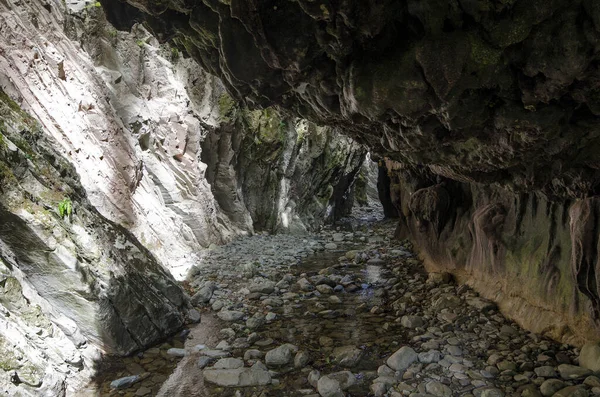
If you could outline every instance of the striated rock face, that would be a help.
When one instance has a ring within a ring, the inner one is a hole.
[[[194,252],[255,230],[274,230],[281,227],[285,215],[300,229],[319,225],[325,218],[327,207],[341,208],[331,213],[342,214],[349,188],[364,156],[363,149],[329,129],[321,129],[292,118],[284,119],[274,111],[252,112],[242,109],[226,94],[220,81],[206,73],[177,50],[160,44],[142,27],[133,23],[135,12],[108,7],[111,15],[128,16],[126,23],[116,23],[121,28],[131,28],[131,32],[120,32],[106,22],[103,7],[70,1],[68,7],[58,3],[47,6],[35,1],[23,5],[21,14],[8,7],[2,9],[4,29],[0,30],[0,84],[8,95],[34,114],[62,147],[61,153],[74,163],[92,204],[106,217],[130,230],[176,277],[181,277],[196,259]],[[324,164],[313,180],[306,170],[294,171],[299,166],[316,166],[318,161]],[[315,187],[299,196],[290,185],[290,180]],[[311,192],[322,198],[316,207],[307,198]],[[267,166],[247,166],[252,162],[274,163]]]
[[[416,239],[431,267],[450,269],[502,304],[505,310],[528,327],[574,343],[600,336],[600,294],[596,283],[598,265],[597,198],[600,174],[596,156],[600,147],[599,77],[600,7],[591,0],[571,1],[395,1],[370,2],[358,1],[228,1],[206,0],[193,2],[128,0],[162,40],[172,39],[210,72],[220,77],[231,94],[256,107],[275,104],[318,123],[337,126],[379,155],[388,158],[388,169],[381,168],[379,186],[387,216],[400,215],[399,235]],[[104,4],[126,5],[113,0],[102,0]]]
[[[62,395],[68,387],[65,381],[67,373],[85,368],[77,377],[83,379],[100,352],[127,354],[158,341],[166,335],[175,332],[183,325],[187,302],[185,294],[161,265],[127,230],[103,217],[90,203],[75,171],[55,149],[55,143],[43,133],[38,123],[22,111],[0,90],[0,232],[0,343],[2,351],[2,370],[16,372],[19,381],[4,385],[2,390],[10,390],[22,384],[15,395],[29,392],[33,395]],[[69,387],[77,383],[72,380]]]
[[[207,70],[220,77],[235,97],[263,106],[277,103],[317,123],[343,126],[353,136],[378,153],[407,164],[424,165],[435,173],[466,182],[496,183],[521,189],[536,189],[557,196],[582,196],[596,192],[600,175],[594,154],[598,151],[599,82],[600,7],[592,0],[506,1],[499,3],[491,1],[386,0],[375,3],[360,1],[228,1],[208,0],[191,2],[142,0],[127,1],[150,15],[147,19],[161,38],[173,38]],[[103,0],[103,4],[112,5],[118,0]]]
[[[353,203],[353,187],[366,155],[364,148],[348,138],[327,127],[318,127],[305,120],[287,117],[272,108],[252,111],[233,105],[233,100],[223,92],[219,100],[221,117],[219,126],[210,129],[202,144],[202,161],[207,164],[206,178],[210,184],[216,201],[227,216],[234,222],[247,225],[250,230],[278,232],[303,232],[321,225],[326,221],[333,221],[349,213]]]
[[[393,203],[400,211],[400,223],[396,233],[399,238],[410,238],[415,241],[429,268],[433,270],[450,270],[461,280],[475,287],[482,295],[499,303],[500,308],[526,328],[575,345],[598,338],[600,318],[600,292],[596,282],[598,271],[597,247],[600,236],[597,229],[598,201],[597,197],[568,201],[551,201],[540,193],[513,193],[501,188],[470,184],[440,178],[428,172],[411,170],[389,160],[388,165],[392,171],[391,186]]]
[[[160,44],[145,28],[134,23],[140,14],[132,9],[108,8],[107,12],[127,19],[117,30],[107,23],[102,6],[84,1],[33,1],[22,3],[0,3],[0,349],[1,389],[22,394],[57,396],[77,389],[89,376],[101,353],[127,355],[178,330],[184,324],[188,300],[171,275],[182,278],[191,265],[198,263],[197,253],[206,247],[261,230],[300,232],[345,214],[352,202],[354,182],[365,157],[365,148],[332,130],[269,109],[253,112],[235,102],[225,91],[222,83],[177,50]],[[17,371],[18,381],[10,382],[11,371]]]

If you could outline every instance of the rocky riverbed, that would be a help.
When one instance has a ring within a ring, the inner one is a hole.
[[[177,339],[134,357],[118,376],[133,375],[136,369],[139,377],[128,387],[106,377],[103,390],[112,395],[141,396],[145,395],[294,396],[334,397],[341,396],[466,396],[485,397],[508,396],[579,396],[600,395],[600,379],[590,370],[578,365],[578,349],[549,340],[523,330],[502,316],[493,303],[482,298],[464,285],[456,285],[447,273],[424,273],[422,265],[412,252],[410,243],[391,239],[396,223],[387,221],[367,222],[363,220],[344,222],[344,227],[307,236],[259,235],[244,238],[206,252],[200,263],[191,270],[185,285],[192,293],[192,302],[202,314],[202,322],[183,334],[186,343]],[[159,384],[174,370],[176,360],[181,360],[177,369],[159,389]]]

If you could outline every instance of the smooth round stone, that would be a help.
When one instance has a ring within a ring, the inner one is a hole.
[[[545,381],[540,385],[540,391],[543,396],[547,397],[552,396],[557,392],[565,387],[565,383],[561,380],[557,379],[549,379]]]
[[[534,369],[535,374],[539,377],[552,378],[557,376],[557,374],[553,366],[543,366]]]

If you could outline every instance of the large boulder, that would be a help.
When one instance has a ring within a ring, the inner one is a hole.
[[[407,369],[411,365],[418,360],[418,356],[416,352],[412,348],[407,346],[403,346],[389,357],[386,361],[388,366],[396,371],[402,371]]]
[[[600,372],[600,342],[587,342],[581,349],[579,357],[579,365],[583,367],[591,370],[595,372]]]
[[[298,348],[291,344],[285,344],[278,347],[267,352],[265,356],[265,362],[267,366],[272,367],[278,367],[285,366],[291,363],[294,358],[294,354],[298,352]]]

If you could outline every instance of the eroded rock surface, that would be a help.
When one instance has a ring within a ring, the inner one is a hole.
[[[61,395],[81,385],[101,353],[126,354],[147,346],[176,331],[184,324],[188,303],[184,292],[150,252],[140,244],[130,232],[102,216],[90,203],[73,167],[63,159],[56,149],[56,143],[42,133],[42,127],[0,91],[0,276],[2,286],[0,324],[0,342],[2,346],[2,368],[4,374],[12,373],[10,382],[2,377],[2,388],[15,395]]]
[[[534,188],[562,196],[583,195],[596,191],[600,174],[593,158],[600,142],[596,137],[600,112],[597,92],[600,33],[600,10],[594,1],[489,1],[383,1],[376,4],[357,0],[316,2],[309,0],[289,2],[263,1],[259,2],[207,0],[192,2],[144,0],[127,1],[149,15],[147,20],[163,38],[172,38],[210,72],[222,78],[233,96],[264,107],[276,103],[318,123],[340,126],[376,152],[410,165],[423,165],[436,173],[462,181],[495,182],[526,189]],[[103,0],[105,5],[120,3],[114,0]]]
[[[593,1],[434,1],[331,1],[257,2],[208,0],[195,2],[129,0],[165,40],[170,38],[209,71],[221,77],[231,95],[253,106],[276,105],[321,124],[337,126],[379,155],[391,160],[381,174],[380,186],[387,215],[401,215],[400,236],[409,236],[419,243],[430,267],[450,270],[495,301],[524,325],[574,344],[600,337],[600,295],[596,281],[598,270],[597,196],[600,173],[596,160],[599,144],[600,114],[598,98],[600,29],[600,7]]]

